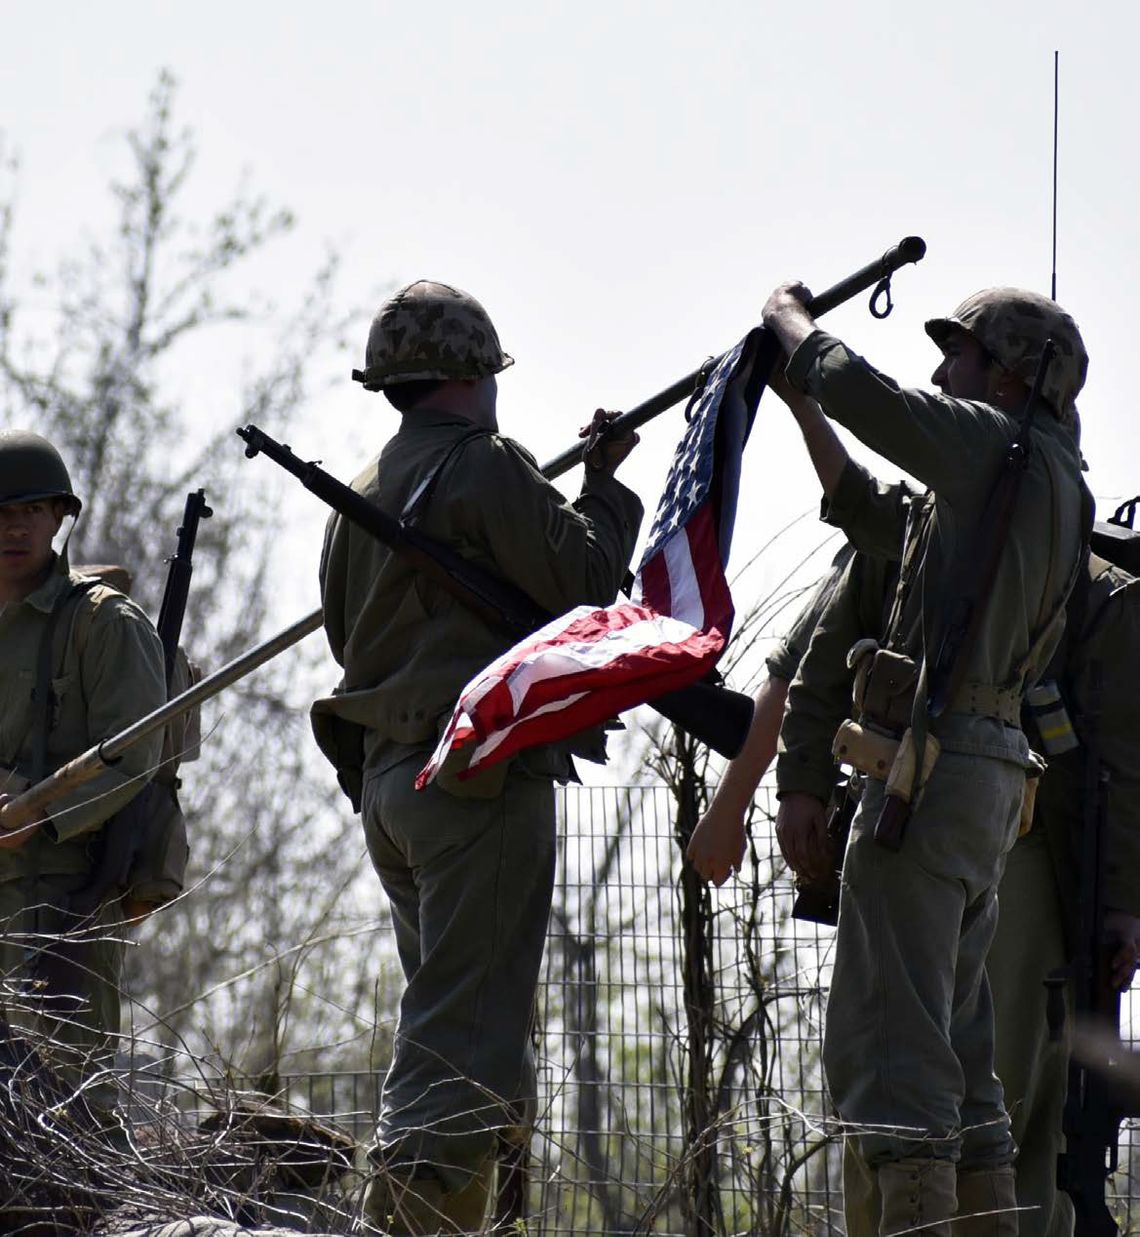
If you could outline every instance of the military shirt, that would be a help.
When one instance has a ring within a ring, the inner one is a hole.
[[[866,444],[929,487],[925,496],[908,500],[888,486],[882,496],[897,503],[902,560],[899,602],[886,634],[888,645],[920,662],[934,637],[934,625],[950,598],[945,597],[958,556],[967,552],[1017,429],[1014,419],[990,404],[900,387],[834,338],[818,330],[805,339],[789,360],[786,373],[794,386],[817,399],[827,414],[851,430]],[[1071,433],[1045,412],[1033,422],[1029,459],[983,621],[967,657],[963,680],[1020,693],[1033,669],[1027,663],[1032,648],[1046,630],[1052,633],[1035,658],[1038,673],[1056,646],[1065,596],[1075,577],[1082,538],[1083,505],[1079,454]],[[949,714],[931,726],[946,747],[1018,759],[1024,743],[993,717],[976,717],[961,725]]]
[[[353,489],[393,516],[399,516],[415,490],[450,452],[429,499],[417,513],[417,529],[451,546],[467,560],[521,589],[550,614],[560,614],[579,604],[606,605],[614,599],[633,549],[642,515],[640,499],[612,476],[587,468],[582,493],[571,505],[541,474],[533,457],[514,441],[492,432],[475,432],[469,422],[448,414],[421,410],[408,414],[379,457],[354,480]],[[328,523],[320,572],[325,627],[332,653],[345,672],[337,693],[314,703],[314,728],[328,755],[321,718],[337,717],[365,728],[365,763],[389,746],[433,745],[465,684],[515,642],[506,627],[492,625],[370,535],[334,514]]]
[[[47,754],[47,774],[166,703],[163,649],[152,624],[134,602],[103,584],[97,584],[86,596],[68,603],[55,633]],[[35,870],[45,874],[83,873],[90,863],[86,837],[129,801],[152,776],[162,745],[161,731],[129,748],[116,764],[52,805],[48,822],[19,850],[0,850],[0,880],[9,880]],[[41,639],[57,598],[85,577],[70,571],[60,558],[45,583],[23,600],[10,602],[0,611],[0,765],[28,777],[33,757],[33,697]]]
[[[840,723],[851,714],[852,671],[847,664],[847,653],[858,640],[867,637],[877,638],[882,631],[896,568],[886,558],[854,553],[824,606],[789,689],[787,705],[779,741],[776,773],[778,794],[805,793],[826,803],[836,780],[836,767],[832,754],[832,742]]]
[[[790,683],[794,678],[822,614],[844,573],[855,551],[852,545],[845,541],[834,557],[826,573],[812,589],[792,625],[777,646],[765,660],[770,675]]]
[[[1140,653],[1140,581],[1094,556],[1090,559],[1088,591],[1080,632],[1067,632],[1048,675],[1059,678],[1067,706],[1080,730],[1089,727],[1090,662],[1100,660],[1103,668],[1096,739],[1101,758],[1110,774],[1106,819],[1104,902],[1109,907],[1140,915],[1140,697],[1134,689],[1135,675],[1129,672]],[[807,793],[825,802],[836,779],[830,746],[839,723],[850,714],[852,675],[845,654],[858,639],[880,635],[895,585],[895,567],[884,558],[858,553],[830,594],[790,686],[777,763],[778,794]],[[1084,753],[1079,749],[1050,758],[1037,793],[1033,827],[1045,834],[1071,942],[1074,935],[1078,893],[1079,852],[1086,794]],[[864,542],[875,523],[863,524]],[[865,517],[874,504],[859,507]]]

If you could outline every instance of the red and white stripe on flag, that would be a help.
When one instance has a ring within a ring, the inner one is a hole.
[[[462,779],[532,746],[558,741],[642,703],[697,681],[716,665],[731,632],[733,606],[721,551],[730,541],[741,454],[761,388],[754,382],[747,398],[733,386],[751,381],[755,333],[722,358],[694,407],[687,430],[677,450],[630,599],[601,608],[580,606],[552,621],[505,652],[467,684],[434,753],[415,781],[419,790],[428,784],[451,753],[474,746]],[[725,421],[735,417],[735,430],[720,435],[732,448],[718,450],[717,422],[724,404]]]

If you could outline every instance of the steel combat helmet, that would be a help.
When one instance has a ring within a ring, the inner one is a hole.
[[[352,371],[352,377],[373,392],[404,381],[476,379],[495,374],[513,364],[513,358],[504,352],[495,329],[484,307],[471,294],[442,283],[421,279],[399,290],[380,307],[371,324],[366,349],[365,369]]]
[[[77,516],[83,504],[73,491],[69,473],[58,451],[48,440],[27,430],[0,431],[0,505],[23,503],[49,498],[65,499],[70,514]]]
[[[1001,366],[1031,384],[1047,337],[1053,337],[1056,353],[1044,381],[1042,396],[1063,421],[1075,419],[1075,399],[1086,381],[1088,357],[1079,329],[1071,316],[1050,299],[1032,291],[1007,287],[985,289],[968,298],[948,317],[928,320],[924,328],[936,344],[943,345],[956,326],[972,335]]]

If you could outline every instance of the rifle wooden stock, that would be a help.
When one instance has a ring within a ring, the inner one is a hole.
[[[879,257],[813,298],[808,307],[813,316],[820,317],[867,289],[881,285],[901,266],[920,261],[926,253],[926,244],[919,236],[906,237]],[[609,436],[621,436],[638,428],[670,408],[687,399],[702,386],[707,376],[719,361],[719,357],[710,360],[657,394],[616,418],[607,431]],[[552,480],[569,471],[581,461],[585,448],[584,442],[578,442],[548,462],[542,469],[543,475]]]
[[[322,623],[322,611],[318,609],[267,640],[244,653],[129,727],[78,756],[51,775],[0,807],[0,830],[10,832],[38,822],[54,803],[75,789],[90,782],[115,763],[131,746],[164,727],[169,721],[209,699],[320,627]]]

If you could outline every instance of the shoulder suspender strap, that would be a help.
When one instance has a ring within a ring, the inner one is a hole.
[[[400,524],[407,526],[414,526],[425,508],[443,471],[460,449],[475,438],[490,435],[493,431],[480,427],[475,427],[465,433],[453,443],[427,475],[411,493],[400,515]]]
[[[93,578],[78,582],[56,599],[41,637],[37,653],[36,678],[33,692],[31,777],[33,784],[43,779],[47,773],[47,753],[51,711],[53,702],[52,682],[55,659],[55,637],[61,617],[69,604],[85,595],[102,581]]]

